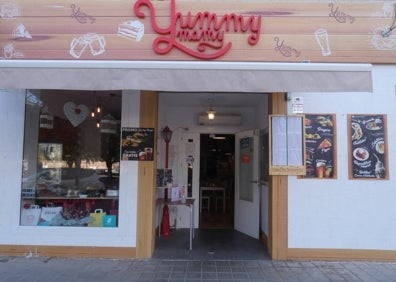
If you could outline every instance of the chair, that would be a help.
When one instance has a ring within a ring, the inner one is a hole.
[[[221,196],[216,196],[215,199],[215,208],[216,212],[220,210],[219,209],[223,212],[225,212],[225,210],[223,210],[223,204],[224,198]]]
[[[200,212],[202,212],[202,209],[206,209],[209,213],[210,211],[210,197],[208,196],[201,196],[200,199]]]

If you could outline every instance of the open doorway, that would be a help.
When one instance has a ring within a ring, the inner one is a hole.
[[[199,181],[200,185],[199,206],[199,227],[203,229],[234,229],[234,187],[235,171],[234,167],[235,163],[235,136],[232,134],[200,134],[200,176]]]

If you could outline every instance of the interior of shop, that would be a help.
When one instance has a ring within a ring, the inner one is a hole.
[[[199,228],[205,228],[232,229],[234,220],[234,181],[235,177],[234,173],[235,151],[235,136],[232,134],[200,134],[200,185],[201,189],[205,189],[202,193],[200,201],[200,221]],[[223,192],[225,196],[223,199]]]
[[[237,156],[236,147],[240,139],[247,137],[246,132],[254,128],[265,128],[267,121],[268,95],[253,93],[230,93],[220,92],[188,93],[160,92],[159,99],[159,117],[165,117],[167,124],[162,121],[161,126],[170,125],[178,139],[183,137],[186,142],[192,140],[199,145],[199,159],[195,156],[193,178],[199,179],[193,184],[200,189],[195,195],[198,207],[198,228],[195,232],[192,251],[188,249],[188,228],[172,229],[170,237],[157,237],[153,257],[164,258],[194,259],[205,258],[225,259],[231,257],[242,259],[250,256],[244,254],[250,253],[251,257],[265,258],[268,254],[265,245],[262,241],[238,231],[235,218],[235,195],[236,189],[235,160]],[[216,116],[213,124],[205,120],[211,110],[215,112]],[[171,149],[170,155],[184,154],[184,150],[179,152],[178,148]],[[225,202],[225,208],[221,200],[221,193],[219,189],[226,191]],[[182,177],[185,170],[190,172],[189,166],[185,165],[178,172]],[[267,154],[260,154],[260,162],[266,160]],[[259,152],[264,153],[263,143]],[[239,218],[245,218],[243,213]],[[186,116],[185,120],[179,117]],[[260,142],[264,138],[262,134]],[[260,172],[260,178],[264,177]],[[190,174],[184,176],[189,178]],[[261,217],[266,218],[265,214]]]

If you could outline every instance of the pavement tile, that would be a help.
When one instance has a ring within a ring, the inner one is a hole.
[[[232,280],[233,278],[233,277],[232,273],[226,272],[219,272],[218,274],[217,272],[219,280]]]
[[[0,282],[40,282],[44,281],[69,282],[112,282],[116,281],[139,282],[151,281],[162,282],[170,282],[185,281],[192,282],[199,281],[246,282],[283,282],[287,281],[294,282],[342,282],[396,282],[396,263],[388,262],[360,262],[350,261],[346,262],[338,261],[327,262],[323,261],[287,261],[253,260],[249,261],[233,260],[222,261],[190,260],[128,259],[111,260],[107,259],[100,259],[25,257],[0,257]]]

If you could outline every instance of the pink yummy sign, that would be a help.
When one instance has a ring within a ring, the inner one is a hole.
[[[225,38],[226,32],[244,33],[248,33],[248,43],[251,45],[256,45],[260,39],[261,27],[261,15],[251,15],[247,17],[233,13],[220,16],[216,14],[207,11],[194,14],[189,10],[185,15],[181,12],[176,12],[176,5],[175,0],[170,0],[170,23],[168,27],[160,27],[156,21],[156,11],[150,0],[138,0],[134,6],[135,15],[142,19],[146,16],[142,9],[145,5],[149,10],[151,25],[155,32],[159,35],[153,42],[153,48],[156,53],[163,55],[168,54],[174,47],[187,54],[200,59],[215,59],[227,53],[232,48],[232,42],[226,42]],[[196,48],[190,47],[191,42]]]

